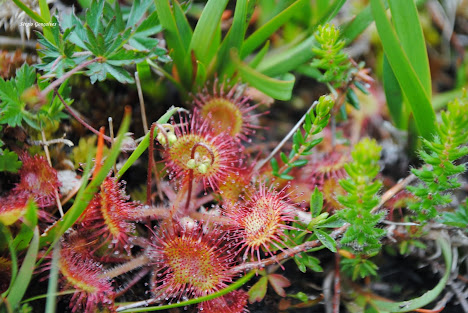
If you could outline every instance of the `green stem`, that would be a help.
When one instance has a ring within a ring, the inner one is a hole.
[[[117,178],[120,178],[136,161],[144,152],[148,147],[149,145],[149,141],[150,133],[148,132],[140,143],[127,160],[117,174]],[[179,110],[179,108],[173,107],[166,112],[157,122],[158,124],[162,124],[166,123],[169,119],[175,112]],[[157,129],[155,129],[156,133]]]
[[[244,276],[220,291],[210,294],[206,296],[193,299],[177,303],[167,305],[138,308],[136,307],[143,306],[154,303],[153,299],[148,300],[134,303],[117,308],[116,312],[143,312],[165,310],[178,307],[182,307],[202,302],[211,300],[229,293],[239,288],[246,283],[255,275],[256,271],[254,270],[249,272]]]

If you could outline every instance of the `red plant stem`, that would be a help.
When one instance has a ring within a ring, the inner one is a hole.
[[[189,172],[188,183],[187,200],[185,206],[185,211],[187,215],[189,211],[189,209],[192,190],[193,178],[193,169],[190,169]],[[209,152],[211,159],[211,166],[214,162],[215,158],[213,151],[205,144],[200,142],[198,142],[192,147],[191,154],[191,159],[194,159],[196,150],[199,147],[203,147]]]
[[[192,191],[193,179],[193,169],[191,169],[189,170],[188,185],[187,198],[185,206],[185,213],[188,214],[189,210],[191,195]]]
[[[95,58],[87,61],[78,65],[78,66],[66,73],[62,76],[53,82],[43,90],[41,92],[40,97],[45,98],[50,91],[54,90],[67,79],[80,70],[88,66],[93,63],[101,61],[103,59],[101,57],[97,57]]]
[[[58,97],[64,106],[65,108],[69,113],[71,115],[80,123],[86,128],[95,134],[99,136],[100,133],[97,130],[87,123],[72,110],[57,91],[55,91],[55,93]],[[104,140],[105,140],[110,143],[112,143],[112,138],[108,137],[110,136],[103,135]]]
[[[151,186],[152,170],[154,159],[153,155],[154,153],[154,131],[157,126],[157,123],[153,123],[151,126],[150,132],[149,149],[148,163],[147,174],[147,184],[146,203],[147,205],[151,205]]]

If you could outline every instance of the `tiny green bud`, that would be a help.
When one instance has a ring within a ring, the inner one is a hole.
[[[161,145],[165,146],[166,144],[166,139],[164,135],[160,132],[159,131],[156,138]]]
[[[194,159],[190,159],[187,163],[188,164],[186,164],[189,169],[193,169],[195,168],[197,164],[195,160]]]
[[[319,116],[323,116],[328,115],[332,108],[333,108],[334,102],[333,98],[329,95],[324,95],[326,96],[321,96],[318,101],[317,108],[317,115]]]
[[[208,170],[208,165],[207,165],[203,163],[201,164],[199,164],[198,169],[198,171],[202,174],[206,174]]]
[[[169,132],[167,135],[169,143],[169,145],[170,145],[174,144],[177,140],[177,137],[173,132]]]

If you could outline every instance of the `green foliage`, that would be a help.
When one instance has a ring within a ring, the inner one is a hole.
[[[386,67],[386,76],[387,86],[386,91],[392,116],[398,127],[403,125],[402,119],[404,108],[401,104],[401,94],[405,96],[410,108],[408,112],[412,111],[418,131],[424,138],[431,139],[435,130],[435,114],[431,104],[430,75],[425,44],[414,1],[397,0],[391,1],[390,9],[396,18],[393,26],[387,16],[383,0],[371,0],[370,4],[376,25],[389,66]],[[413,32],[407,32],[410,28]],[[396,96],[392,94],[396,91]]]
[[[55,16],[52,21],[61,26],[52,28],[53,40],[48,39],[38,33],[40,43],[44,48],[40,50],[43,54],[42,61],[38,68],[45,71],[46,77],[61,77],[67,71],[80,66],[87,67],[86,75],[90,77],[92,83],[105,80],[109,74],[122,83],[133,83],[134,79],[124,67],[133,64],[138,63],[147,58],[158,58],[163,61],[169,61],[165,54],[165,50],[157,46],[159,40],[150,37],[162,30],[156,12],[151,13],[140,23],[141,19],[146,15],[152,3],[151,0],[135,0],[128,16],[125,22],[118,0],[113,8],[106,0],[92,1],[91,7],[87,11],[83,22],[73,12],[69,15],[65,15],[59,24]]]
[[[10,172],[15,173],[21,168],[22,162],[18,159],[18,155],[14,152],[7,149],[4,149],[4,150],[0,148],[0,172],[6,171]]]
[[[334,99],[330,96],[321,96],[318,101],[315,109],[306,114],[303,126],[304,134],[300,128],[293,134],[293,147],[288,157],[282,152],[280,156],[284,164],[280,169],[276,158],[271,160],[273,175],[282,179],[290,180],[295,178],[287,174],[295,167],[299,167],[307,164],[307,160],[298,158],[302,156],[310,155],[312,148],[321,142],[323,138],[313,138],[313,136],[321,132],[328,124],[331,110],[334,104]]]
[[[381,244],[379,240],[385,233],[385,230],[377,228],[376,225],[382,218],[384,214],[373,214],[372,209],[380,202],[377,194],[381,187],[381,182],[375,179],[380,170],[379,161],[381,148],[374,139],[364,138],[354,148],[351,154],[353,161],[345,165],[345,169],[349,177],[345,179],[340,180],[340,184],[347,193],[345,196],[338,196],[338,201],[346,207],[346,208],[337,212],[336,215],[350,224],[343,236],[341,244],[350,246],[355,251],[364,255],[369,255],[379,251]]]
[[[22,67],[17,70],[14,78],[6,81],[0,78],[0,111],[0,124],[6,124],[12,127],[20,126],[24,126],[24,123],[36,130],[43,128],[47,122],[57,121],[66,116],[61,111],[63,106],[57,98],[52,99],[49,97],[44,105],[40,105],[38,97],[38,93],[44,84],[38,81],[38,86],[35,85],[36,79],[36,72],[34,68],[25,63]],[[58,92],[62,92],[66,86],[65,83]]]
[[[269,5],[265,8],[268,18],[246,38],[246,33],[256,2],[244,0],[237,1],[231,26],[226,32],[221,32],[221,16],[227,5],[228,1],[207,1],[203,8],[199,19],[194,30],[190,25],[184,11],[179,3],[166,0],[155,0],[158,15],[164,30],[165,36],[173,63],[166,65],[162,72],[170,79],[175,82],[179,88],[185,91],[191,91],[199,89],[207,81],[215,77],[238,78],[270,96],[276,99],[286,100],[290,98],[295,79],[289,72],[301,65],[310,61],[312,57],[312,46],[316,44],[313,36],[310,32],[317,24],[309,24],[299,37],[311,37],[306,42],[296,41],[294,47],[278,51],[274,49],[267,51],[270,46],[268,41],[271,36],[293,18],[303,18],[304,12],[310,8],[310,1],[305,0],[285,1],[273,6]],[[328,5],[321,10],[321,16],[319,22],[325,23],[334,17],[345,1],[341,0]],[[250,55],[263,45],[261,51],[251,60]],[[292,51],[297,52],[296,57],[286,57]]]
[[[359,279],[357,278],[362,278],[373,275],[374,277],[377,273],[377,265],[368,259],[361,256],[361,255],[357,255],[349,258],[342,258],[340,263],[342,271],[348,274],[354,280]]]
[[[443,223],[450,226],[458,227],[466,231],[468,231],[468,202],[467,200],[463,206],[459,206],[454,212],[444,212],[442,216],[442,223]]]
[[[340,38],[340,31],[333,25],[328,24],[319,26],[315,36],[315,38],[318,43],[318,47],[314,47],[312,50],[316,55],[311,65],[325,72],[319,77],[319,81],[323,82],[330,83],[336,88],[340,87],[348,82],[350,78],[350,70],[352,67],[348,55],[342,50],[345,46],[345,41]]]
[[[417,219],[421,221],[427,221],[439,215],[436,208],[447,205],[452,202],[450,194],[446,192],[461,186],[457,176],[467,170],[464,164],[456,165],[455,161],[468,154],[468,147],[464,146],[468,141],[468,98],[466,95],[461,99],[456,99],[448,103],[446,111],[441,112],[441,122],[437,125],[435,134],[432,140],[422,139],[423,147],[419,152],[420,157],[425,163],[421,169],[413,169],[412,172],[423,182],[417,186],[409,186],[408,190],[421,199],[408,207],[417,213]]]

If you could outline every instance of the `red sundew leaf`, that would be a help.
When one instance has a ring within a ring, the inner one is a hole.
[[[249,298],[249,303],[259,302],[262,301],[265,296],[267,289],[268,278],[266,277],[261,277],[259,281],[252,286],[248,292]]]
[[[274,289],[277,294],[283,297],[287,296],[286,295],[286,291],[282,288],[288,287],[292,284],[291,283],[287,278],[282,275],[278,274],[270,274],[269,276],[268,274],[268,279],[271,285]]]

